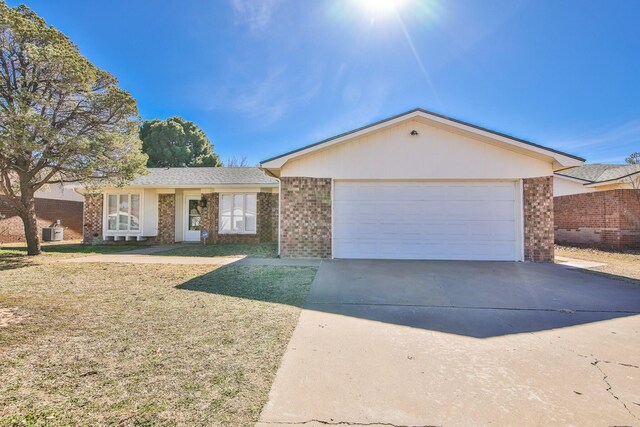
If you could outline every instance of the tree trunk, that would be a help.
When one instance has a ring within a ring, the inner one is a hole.
[[[27,254],[31,256],[41,254],[41,246],[40,237],[38,233],[37,218],[35,207],[35,197],[31,188],[29,188],[28,184],[21,180],[21,192],[20,199],[22,207],[19,211],[19,215],[23,221],[25,236],[27,244]]]
[[[35,210],[35,206],[31,205],[27,211],[26,216],[22,217],[24,228],[25,235],[27,246],[27,255],[37,255],[41,254],[41,243],[37,225],[37,219]]]

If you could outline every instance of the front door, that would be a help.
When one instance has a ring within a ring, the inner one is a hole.
[[[200,203],[200,196],[185,196],[185,210],[184,219],[185,223],[184,240],[187,241],[200,241],[201,208]]]

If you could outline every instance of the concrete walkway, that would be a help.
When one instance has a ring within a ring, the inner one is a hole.
[[[61,260],[61,262],[80,263],[118,263],[141,264],[169,264],[192,265],[225,265],[237,262],[243,259],[242,257],[204,257],[182,256],[166,256],[143,254],[134,254],[126,253],[106,254],[101,254]]]
[[[403,261],[323,261],[277,374],[258,426],[391,425],[640,425],[640,287],[552,264]]]
[[[321,259],[305,259],[251,258],[243,256],[204,257],[198,256],[174,256],[154,255],[156,254],[176,248],[176,245],[167,245],[165,246],[155,246],[137,249],[128,251],[109,254],[99,254],[76,258],[62,259],[61,262],[82,263],[119,263],[142,264],[169,264],[192,265],[222,265],[235,264],[241,266],[282,266],[305,267],[319,267]]]
[[[555,259],[556,263],[567,267],[587,269],[592,268],[599,267],[607,265],[606,263],[597,262],[578,259],[566,257],[556,256]]]
[[[303,267],[319,267],[321,263],[320,259],[277,258],[244,258],[237,263],[237,265],[254,266],[280,266]]]

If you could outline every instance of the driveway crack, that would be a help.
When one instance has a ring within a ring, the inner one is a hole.
[[[581,354],[570,348],[554,343],[552,343],[562,350],[570,352],[582,358],[592,358],[594,361],[589,363],[598,369],[603,376],[603,380],[607,387],[606,391],[613,397],[621,403],[629,414],[636,419],[640,419],[639,417],[634,414],[620,397],[613,392],[611,384],[608,379],[608,376],[598,364],[612,364],[635,369],[640,369],[640,366],[628,363],[606,360],[597,359],[593,354],[587,355]],[[543,338],[539,336],[535,333],[531,332],[530,334],[543,341]],[[632,402],[634,404],[640,406],[640,403]]]
[[[624,401],[617,395],[613,392],[611,384],[608,379],[608,375],[604,371],[599,365],[601,363],[610,363],[612,362],[603,361],[596,359],[591,364],[595,367],[602,373],[603,377],[603,381],[607,386],[606,391],[623,405],[626,410],[630,415],[636,419],[640,420],[640,418],[635,415],[628,407]],[[630,365],[621,364],[621,365],[626,366]],[[631,365],[631,366],[636,367],[638,366]]]

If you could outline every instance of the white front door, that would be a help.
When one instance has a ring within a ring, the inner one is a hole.
[[[200,241],[200,235],[201,214],[200,199],[200,195],[187,195],[184,200],[185,207],[184,214],[184,220],[185,224],[184,233],[184,241]]]
[[[517,217],[519,211],[516,201],[516,186],[514,182],[336,182],[334,193],[333,253],[336,258],[411,259],[472,260],[518,260]]]

